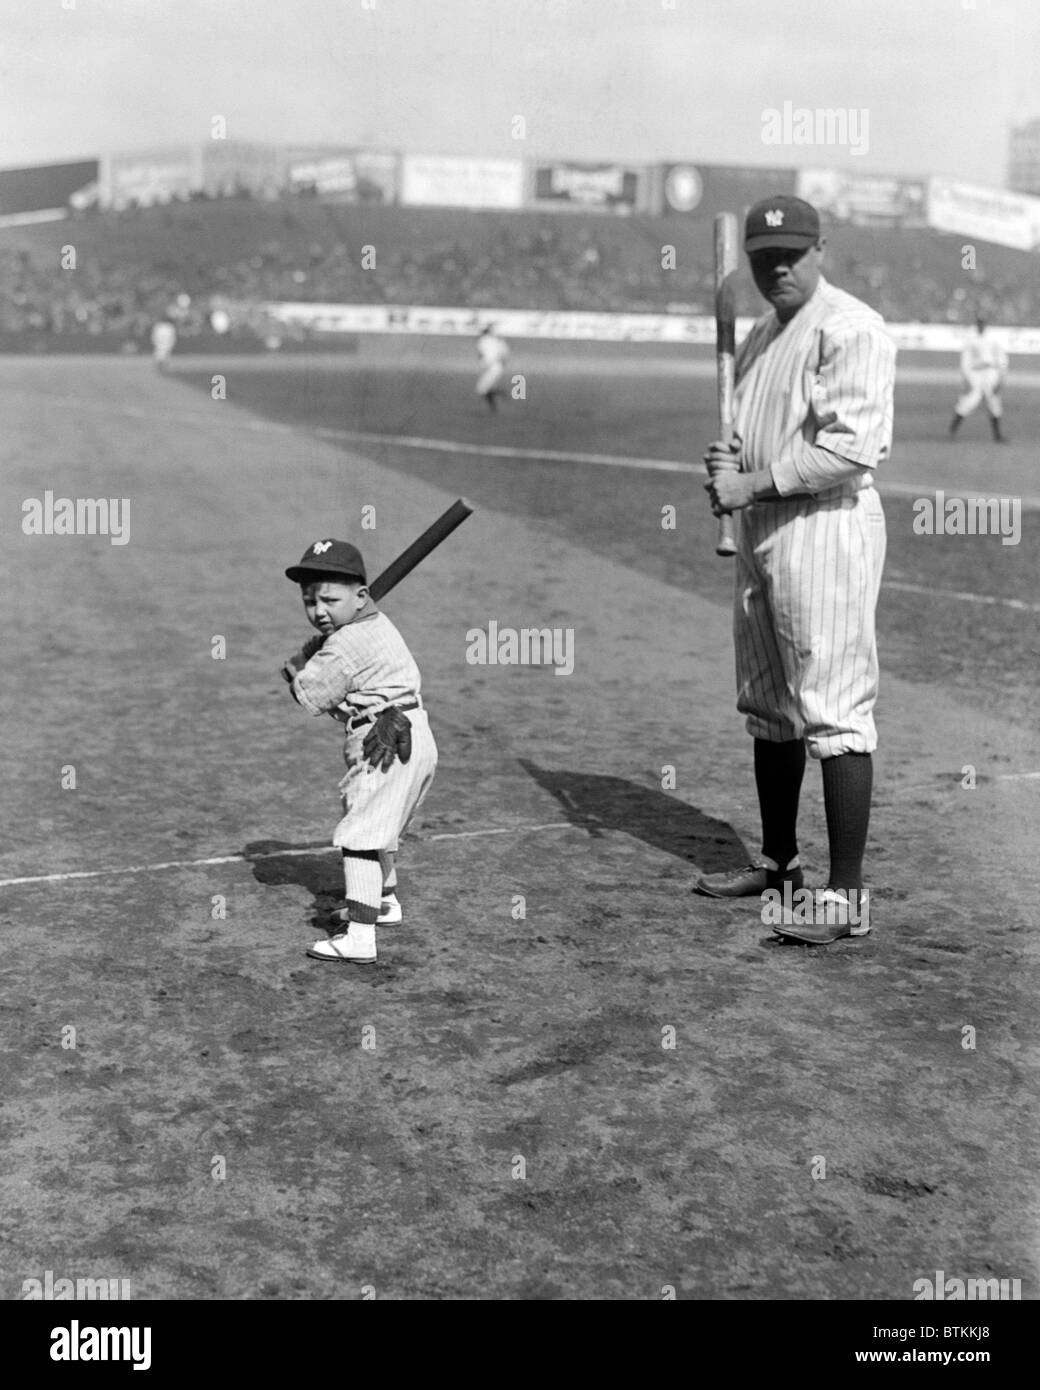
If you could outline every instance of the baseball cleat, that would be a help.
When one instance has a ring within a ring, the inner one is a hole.
[[[803,875],[797,857],[790,862],[785,870],[770,867],[765,863],[751,863],[740,869],[707,875],[702,875],[696,880],[693,891],[707,896],[719,898],[734,898],[759,895],[769,889],[782,890],[784,883],[789,882],[795,890],[803,886]]]
[[[799,905],[791,915],[798,919],[784,924],[774,924],[772,930],[777,937],[809,944],[830,944],[845,937],[860,938],[870,933],[869,908],[869,891],[824,888],[813,891],[811,902],[804,908]],[[858,895],[858,902],[854,902],[850,897],[850,892]]]
[[[384,897],[381,904],[380,913],[376,920],[376,926],[400,925],[403,921],[403,912],[399,902],[395,896]],[[350,922],[349,909],[344,908],[335,910],[330,914],[333,921],[346,925]]]
[[[325,961],[359,963],[374,963],[377,958],[374,926],[370,924],[351,923],[347,930],[329,938],[318,941],[306,952],[309,957]]]

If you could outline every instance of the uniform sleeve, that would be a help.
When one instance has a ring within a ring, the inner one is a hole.
[[[355,674],[349,657],[334,641],[335,633],[307,662],[294,679],[291,687],[294,698],[307,711],[317,716],[335,709],[355,687]]]
[[[776,491],[783,497],[808,493],[813,494],[833,488],[866,472],[864,466],[847,460],[819,446],[803,444],[801,454],[797,460],[791,459],[775,462],[770,469]]]
[[[808,441],[853,464],[874,468],[888,455],[891,439],[896,350],[894,342],[880,326],[866,324],[823,333],[820,362],[812,388],[812,409],[816,434]]]
[[[323,645],[325,638],[319,634],[308,640],[299,651],[290,658],[290,663],[298,673]]]

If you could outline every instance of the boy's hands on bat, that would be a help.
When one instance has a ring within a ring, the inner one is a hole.
[[[373,768],[380,768],[385,772],[390,770],[396,755],[404,765],[410,760],[412,750],[410,722],[402,711],[394,706],[382,711],[376,718],[362,745],[363,754]]]
[[[320,650],[326,639],[322,634],[309,639],[302,649],[283,665],[280,672],[284,680],[291,684],[302,667]]]

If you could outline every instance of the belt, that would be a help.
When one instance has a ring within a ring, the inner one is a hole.
[[[381,714],[389,709],[395,709],[403,711],[407,711],[422,707],[419,699],[413,699],[409,701],[381,706],[374,710],[351,718],[343,722],[348,730],[353,730],[373,721]]]

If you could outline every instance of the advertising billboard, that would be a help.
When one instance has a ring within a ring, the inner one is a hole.
[[[641,171],[634,167],[608,163],[560,162],[536,166],[534,173],[534,200],[536,204],[571,205],[587,209],[630,211],[635,209],[638,202]]]
[[[103,182],[105,204],[119,209],[136,205],[146,207],[188,197],[196,189],[202,185],[201,152],[186,147],[150,154],[113,155],[108,161]]]
[[[891,176],[855,173],[832,169],[808,168],[798,171],[797,195],[814,205],[819,212],[837,222],[862,226],[923,227],[926,223],[926,189],[924,181]]]
[[[401,202],[408,205],[422,206],[517,209],[522,205],[524,188],[524,166],[520,159],[404,156],[401,168]]]
[[[679,214],[707,218],[722,212],[732,212],[740,215],[755,202],[770,195],[795,193],[795,170],[791,168],[711,165],[688,162],[677,162],[659,166],[657,172],[657,197],[653,200],[658,214],[669,215]]]
[[[937,230],[975,238],[1026,251],[1040,251],[1040,198],[934,177],[928,183],[928,223]]]
[[[326,150],[291,150],[287,156],[285,182],[290,190],[345,202],[375,204],[390,204],[396,200],[398,156],[385,151]]]

